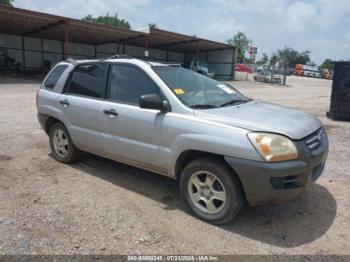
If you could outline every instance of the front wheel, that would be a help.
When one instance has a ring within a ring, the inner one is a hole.
[[[192,212],[201,219],[214,224],[220,224],[228,222],[236,216],[242,208],[244,201],[243,193],[239,182],[233,171],[228,168],[224,162],[216,159],[206,158],[195,160],[188,164],[183,171],[180,180],[180,187],[181,193]]]

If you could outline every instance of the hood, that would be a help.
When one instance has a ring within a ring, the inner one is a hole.
[[[219,108],[204,110],[195,110],[194,112],[195,116],[199,118],[246,129],[253,131],[277,133],[287,136],[292,139],[297,140],[304,138],[318,129],[323,125],[321,123],[317,118],[310,114],[298,110],[285,107],[270,103],[255,101],[254,101],[243,104],[230,106]]]

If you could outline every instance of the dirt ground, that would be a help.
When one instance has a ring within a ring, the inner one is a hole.
[[[325,171],[319,180],[294,201],[255,208],[246,207],[235,221],[223,226],[215,226],[201,221],[191,216],[178,197],[177,183],[173,180],[118,163],[87,154],[79,162],[69,165],[60,164],[51,157],[47,135],[41,130],[36,118],[35,95],[40,81],[0,77],[0,254],[217,254],[350,254],[350,122],[330,121],[325,116],[329,103],[331,81],[298,77],[288,77],[286,88],[251,82],[232,82],[238,89],[250,97],[273,102],[307,111],[317,116],[324,123],[330,138],[330,151]]]

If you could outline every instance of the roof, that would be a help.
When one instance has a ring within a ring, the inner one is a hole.
[[[181,52],[196,52],[197,48],[202,51],[225,49],[232,49],[233,46],[192,36],[180,34],[159,29],[151,29],[147,32],[136,31],[107,25],[102,25],[71,18],[18,8],[0,5],[0,33],[11,34],[55,40],[64,41],[67,27],[69,31],[69,41],[84,44],[97,45],[109,43],[123,43],[136,46],[144,47],[147,39],[148,48],[153,48]]]
[[[104,62],[118,62],[131,63],[135,64],[144,63],[151,66],[165,66],[178,65],[175,63],[163,63],[151,61],[147,61],[142,59],[129,57],[128,58],[124,57],[117,58],[113,57],[109,58],[103,59],[80,59],[76,60],[72,58],[67,58],[67,59],[60,62],[60,63],[65,64],[69,63],[75,65],[73,66],[80,64],[99,63]]]

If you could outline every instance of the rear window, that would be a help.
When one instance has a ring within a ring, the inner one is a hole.
[[[57,83],[62,74],[68,66],[66,65],[59,65],[53,69],[50,73],[45,82],[44,85],[46,88],[53,89]]]
[[[67,86],[67,93],[96,98],[105,98],[106,86],[107,64],[101,64],[92,64],[77,66],[75,70],[74,70],[70,79]]]

